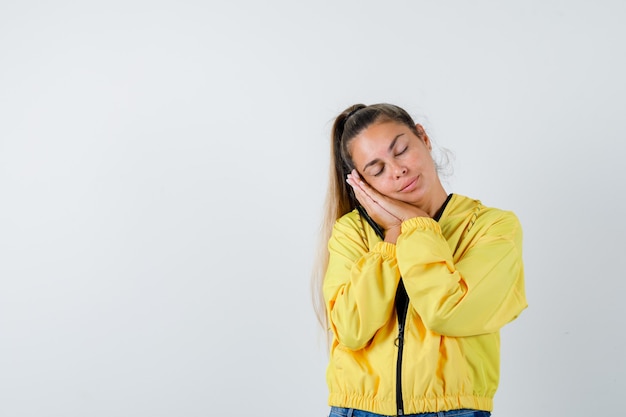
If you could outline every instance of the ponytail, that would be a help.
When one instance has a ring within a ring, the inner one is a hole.
[[[347,148],[348,141],[351,137],[345,138],[346,127],[348,127],[347,133],[351,132],[350,126],[354,125],[355,114],[366,106],[362,104],[356,104],[343,111],[336,119],[332,129],[330,164],[331,170],[329,177],[329,187],[326,204],[326,215],[328,220],[333,222],[346,213],[356,208],[357,202],[355,197],[351,188],[346,182],[347,175],[351,172],[354,167]]]

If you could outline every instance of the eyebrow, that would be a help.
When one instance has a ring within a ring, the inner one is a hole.
[[[397,141],[400,137],[404,135],[404,133],[401,133],[394,137],[394,138],[391,142],[388,148],[388,152],[392,151]],[[364,171],[369,167],[376,164],[377,163],[381,160],[377,158],[369,162],[363,167],[363,171]]]

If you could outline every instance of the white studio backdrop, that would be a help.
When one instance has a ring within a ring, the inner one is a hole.
[[[48,2],[0,0],[0,417],[83,416],[327,416],[324,342],[310,302],[309,278],[327,180],[328,137],[333,118],[351,103],[391,102],[405,107],[425,126],[435,143],[454,152],[454,173],[446,181],[447,190],[481,199],[485,204],[516,211],[524,227],[528,311],[502,331],[502,382],[496,398],[495,416],[616,414],[621,409],[625,367],[623,250],[624,246],[624,151],[626,2],[618,1],[388,1],[166,1]]]

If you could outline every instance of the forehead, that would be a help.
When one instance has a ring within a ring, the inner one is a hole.
[[[358,134],[349,144],[349,150],[353,160],[355,162],[369,158],[374,158],[381,153],[386,153],[390,151],[389,147],[396,138],[401,139],[411,137],[411,130],[406,126],[397,122],[389,121],[376,123],[371,125]]]
[[[368,141],[381,142],[387,142],[387,144],[393,140],[398,134],[404,133],[408,133],[409,129],[403,124],[393,121],[385,121],[381,122],[373,123],[361,132],[355,137],[355,140],[364,139]]]

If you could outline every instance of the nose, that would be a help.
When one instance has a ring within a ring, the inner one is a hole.
[[[396,165],[394,168],[394,176],[395,178],[399,178],[407,174],[407,168],[404,166]]]

